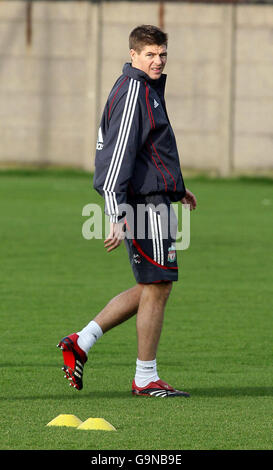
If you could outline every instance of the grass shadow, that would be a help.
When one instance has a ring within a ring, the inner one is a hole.
[[[68,395],[66,392],[57,394],[48,394],[26,395],[14,396],[10,393],[9,396],[4,396],[0,397],[0,401],[15,401],[48,400],[61,400],[63,401],[75,399],[79,400],[86,399],[102,400],[128,399],[133,397],[130,390],[121,391],[109,390],[105,391],[97,390],[83,393],[73,390]],[[258,397],[273,396],[273,387],[238,387],[234,388],[228,387],[218,387],[216,388],[197,388],[188,390],[192,399],[202,397],[209,398],[216,397],[214,398],[230,397],[228,398],[237,397]]]

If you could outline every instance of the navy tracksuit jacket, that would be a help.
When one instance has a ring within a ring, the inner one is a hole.
[[[94,188],[105,198],[105,212],[109,215],[112,222],[117,222],[121,216],[119,205],[127,202],[128,196],[147,195],[153,193],[164,193],[169,195],[171,201],[179,201],[185,194],[185,188],[180,166],[179,157],[174,134],[167,115],[164,96],[166,75],[162,74],[158,80],[153,80],[144,72],[126,63],[123,68],[123,73],[118,79],[111,90],[104,109],[99,130],[96,150],[94,184]]]

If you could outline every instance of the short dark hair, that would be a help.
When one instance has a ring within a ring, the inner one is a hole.
[[[168,35],[159,28],[155,26],[151,25],[142,25],[133,29],[129,36],[129,49],[135,49],[138,53],[147,45],[159,45],[157,46],[166,45],[167,48],[168,40]]]

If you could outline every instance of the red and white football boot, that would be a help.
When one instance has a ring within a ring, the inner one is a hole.
[[[78,346],[77,341],[79,336],[75,333],[65,337],[61,340],[57,346],[61,349],[63,354],[64,366],[62,369],[65,373],[64,377],[70,381],[70,386],[71,386],[79,390],[83,389],[83,382],[82,380],[84,364],[85,364],[87,360],[87,356],[85,352]]]
[[[186,398],[190,397],[190,394],[186,392],[177,390],[172,387],[165,382],[161,380],[155,382],[151,382],[145,387],[137,387],[133,379],[132,386],[132,394],[139,396],[151,396],[164,398],[171,397],[186,397]]]

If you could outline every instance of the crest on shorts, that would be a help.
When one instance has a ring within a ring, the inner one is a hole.
[[[176,250],[174,245],[170,245],[172,246],[168,248],[168,262],[174,262],[176,259]]]

